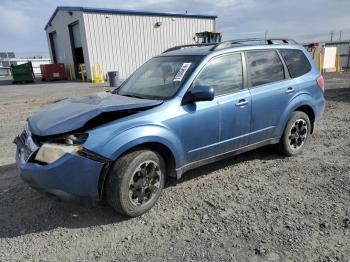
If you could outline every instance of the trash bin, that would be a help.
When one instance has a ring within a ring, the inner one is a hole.
[[[42,77],[42,81],[65,80],[67,79],[66,76],[65,68],[63,63],[59,63],[61,64],[41,64],[40,66]]]
[[[108,76],[110,85],[110,87],[117,87],[117,84],[119,76],[119,72],[117,71],[110,71],[112,72],[108,72]]]
[[[13,77],[14,83],[23,82],[34,82],[34,74],[31,62],[27,62],[29,63],[26,63],[14,66],[11,66],[11,69]]]

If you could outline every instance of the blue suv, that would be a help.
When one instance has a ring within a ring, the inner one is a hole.
[[[278,151],[287,156],[299,154],[313,131],[315,124],[321,117],[325,106],[324,92],[324,82],[312,59],[302,46],[291,40],[279,39],[228,40],[217,44],[191,45],[174,47],[151,59],[134,72],[121,86],[114,91],[60,101],[29,117],[23,132],[14,140],[17,145],[16,162],[23,180],[39,191],[62,198],[82,198],[105,199],[117,212],[129,216],[138,216],[150,209],[160,196],[166,177],[180,178],[187,170],[239,153],[274,143]]]

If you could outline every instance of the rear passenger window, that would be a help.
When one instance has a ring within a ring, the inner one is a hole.
[[[212,86],[215,91],[215,96],[219,96],[225,94],[232,93],[241,90],[243,87],[243,80],[242,65],[241,56],[238,52],[237,54],[231,54],[218,57],[213,59],[207,64],[194,81],[193,86],[199,85],[206,86]]]
[[[246,53],[247,60],[249,67],[250,78],[250,82],[253,87],[283,80],[284,78],[284,68],[282,63],[276,51],[274,50],[268,51],[254,51]]]
[[[298,77],[307,73],[311,70],[311,66],[308,60],[305,55],[301,50],[289,49],[281,49],[279,51],[283,58],[288,68],[288,70],[292,78]]]

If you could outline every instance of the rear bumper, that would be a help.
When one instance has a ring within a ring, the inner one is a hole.
[[[21,178],[28,184],[35,189],[41,192],[49,195],[53,195],[61,199],[84,199],[99,200],[99,195],[98,190],[99,178],[104,165],[104,163],[89,159],[78,155],[68,154],[68,153],[56,161],[50,164],[44,165],[36,164],[38,163],[25,162],[21,159],[20,146],[17,144],[16,160],[16,164],[19,170]]]

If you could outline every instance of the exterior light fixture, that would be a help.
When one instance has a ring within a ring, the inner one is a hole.
[[[163,23],[159,21],[157,22],[156,22],[154,26],[156,27],[156,28],[161,26],[162,24]]]

